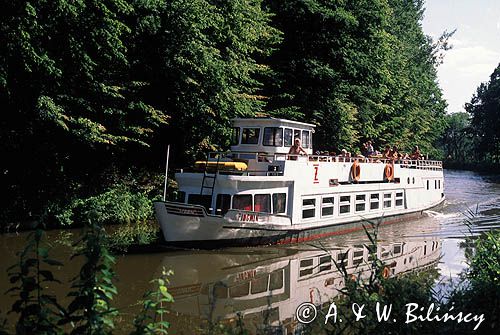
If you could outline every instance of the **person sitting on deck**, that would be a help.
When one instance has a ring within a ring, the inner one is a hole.
[[[389,145],[386,145],[384,151],[382,155],[383,158],[387,159],[392,158],[392,153],[391,149]]]
[[[411,159],[416,160],[421,159],[421,155],[422,156],[418,146],[416,145],[413,150],[412,154],[410,156]]]
[[[372,156],[376,154],[371,141],[370,139],[369,141],[367,141],[366,145],[366,149],[367,155],[365,156],[369,157]]]
[[[397,147],[395,144],[392,149],[392,156],[391,158],[395,160],[399,160],[402,156],[399,152]]]
[[[307,154],[307,152],[302,148],[300,139],[299,138],[295,138],[294,143],[295,144],[291,146],[289,152],[290,155],[299,155],[303,152],[306,156]],[[297,158],[296,156],[290,156],[289,159],[294,160],[298,159]]]

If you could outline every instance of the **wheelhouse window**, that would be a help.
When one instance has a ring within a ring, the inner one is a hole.
[[[382,207],[387,208],[393,207],[392,206],[392,194],[390,193],[385,193],[384,196],[384,206]]]
[[[232,127],[231,140],[231,145],[237,145],[239,144],[240,136],[240,128],[238,127],[234,127],[233,129]]]
[[[370,210],[375,210],[379,209],[380,196],[379,193],[374,193],[370,195]]]
[[[260,128],[243,128],[242,135],[241,143],[244,144],[258,144],[260,132]]]
[[[301,139],[301,130],[295,129],[294,128],[294,133],[293,140],[297,139],[295,138]],[[302,145],[303,147],[303,144]]]
[[[339,203],[339,214],[346,214],[350,212],[350,196],[340,196]]]
[[[218,194],[216,198],[216,214],[221,215],[225,215],[230,208],[231,202],[231,196],[228,194]]]
[[[273,213],[276,214],[281,214],[286,213],[286,193],[274,193],[272,197],[273,203]]]
[[[254,197],[254,211],[257,212],[271,213],[271,195],[269,194],[256,194]]]
[[[283,128],[275,127],[265,127],[264,129],[263,144],[265,146],[269,146],[282,147],[283,145]]]
[[[234,195],[233,197],[233,201],[232,208],[241,210],[252,211],[252,195],[247,194],[243,194],[241,195]]]
[[[400,207],[403,206],[403,192],[396,192],[395,197],[395,205],[396,207]]]
[[[366,207],[366,195],[362,194],[364,195],[356,195],[356,199],[355,210],[357,212],[361,212],[365,211]]]
[[[308,131],[302,131],[302,147],[306,148],[310,148],[311,147],[310,142],[310,132]]]
[[[293,130],[289,128],[285,128],[284,131],[284,146],[287,147],[292,146],[293,144]]]
[[[210,195],[190,194],[188,196],[188,204],[192,204],[204,206],[207,211],[210,212],[211,210],[211,197]]]
[[[322,198],[321,211],[321,217],[328,217],[333,216],[334,212],[334,197],[332,196],[330,197],[324,197]]]
[[[314,218],[316,215],[316,199],[312,198],[308,198],[310,199],[303,199],[302,213],[302,217],[303,219]]]

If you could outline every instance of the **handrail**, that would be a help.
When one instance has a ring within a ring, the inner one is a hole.
[[[218,152],[209,152],[209,158],[215,159],[219,158],[219,161],[223,161],[223,159],[254,159],[263,162],[267,161],[269,162],[289,160],[292,161],[304,161],[305,158],[309,161],[328,162],[343,162],[352,163],[357,160],[360,163],[375,163],[398,164],[402,167],[409,167],[426,168],[430,167],[437,168],[442,168],[442,161],[422,159],[418,160],[412,159],[391,159],[376,157],[372,157],[352,156],[346,157],[338,155],[337,156],[323,155],[300,155],[294,154],[274,153],[270,154],[261,152],[252,152],[230,151],[226,152],[218,151]]]

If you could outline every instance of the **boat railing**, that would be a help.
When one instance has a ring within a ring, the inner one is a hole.
[[[232,161],[241,161],[256,160],[257,162],[272,163],[278,161],[298,161],[329,162],[339,162],[352,163],[357,160],[360,163],[373,163],[398,164],[403,168],[425,169],[438,170],[442,169],[442,161],[423,159],[414,160],[416,159],[391,159],[375,156],[371,157],[357,156],[345,156],[339,155],[335,156],[327,155],[303,155],[276,153],[252,152],[243,152],[232,151],[228,152],[211,152],[208,154],[209,160]]]

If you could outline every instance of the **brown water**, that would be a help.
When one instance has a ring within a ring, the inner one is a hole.
[[[272,247],[233,248],[213,251],[171,251],[156,253],[118,256],[116,266],[118,295],[115,299],[115,307],[121,308],[122,316],[117,328],[124,333],[131,329],[132,316],[138,309],[136,302],[149,287],[151,279],[158,277],[163,267],[174,270],[169,287],[175,299],[168,320],[172,322],[171,334],[186,334],[201,333],[207,319],[215,322],[234,323],[239,311],[244,316],[245,324],[254,331],[264,328],[278,334],[284,334],[296,328],[295,309],[303,302],[309,301],[317,304],[328,301],[344,286],[343,278],[332,264],[330,259],[339,260],[347,252],[347,270],[357,277],[366,275],[368,252],[364,245],[369,242],[364,233],[355,233],[299,245]],[[388,264],[387,272],[391,275],[425,269],[438,272],[442,278],[455,278],[466,265],[462,244],[467,236],[500,227],[500,177],[481,176],[471,172],[445,171],[446,201],[442,207],[428,212],[428,216],[416,221],[390,225],[379,230],[378,256]],[[26,237],[24,233],[0,235],[0,274],[0,293],[10,288],[5,269],[16,261],[15,252],[23,248]],[[66,283],[79,270],[79,262],[69,261],[68,248],[55,243],[51,256],[64,262],[66,266],[53,272],[56,277]],[[12,297],[4,295],[0,302],[0,310],[4,312],[9,309],[13,301]],[[464,224],[466,210],[476,213],[471,227]],[[47,234],[50,241],[55,241],[66,232],[52,231]],[[55,288],[63,303],[67,284]]]

